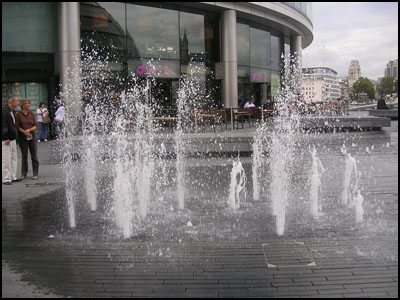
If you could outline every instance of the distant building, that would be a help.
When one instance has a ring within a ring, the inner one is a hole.
[[[386,68],[384,71],[384,76],[387,77],[393,77],[396,79],[398,79],[398,60],[396,59],[397,60],[390,61],[387,63]]]
[[[355,82],[358,81],[361,76],[361,69],[358,60],[352,60],[350,63],[350,65],[348,75],[348,85],[350,89],[352,89]]]
[[[302,68],[303,82],[302,87],[303,95],[306,101],[311,102],[336,101],[340,98],[340,91],[339,82],[337,78],[337,72],[331,68],[325,67],[314,67],[310,68]]]
[[[305,80],[303,77],[302,88],[302,95],[304,96],[304,100],[308,103],[323,102],[326,97],[326,90],[324,85],[323,80],[313,79],[309,77],[308,76]]]
[[[346,100],[350,98],[349,94],[349,90],[348,81],[347,77],[344,78],[339,80],[340,94],[340,98],[342,99],[346,99]]]

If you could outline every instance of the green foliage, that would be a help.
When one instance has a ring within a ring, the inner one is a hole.
[[[373,84],[368,78],[360,77],[360,79],[356,82],[355,82],[353,86],[353,90],[351,94],[351,98],[354,99],[359,99],[359,94],[362,93],[367,93],[369,99],[374,99],[375,97],[375,88]]]
[[[383,78],[378,86],[378,91],[380,95],[384,95],[391,94],[395,92],[396,94],[398,91],[398,80],[394,80],[396,79],[393,77],[383,77]]]

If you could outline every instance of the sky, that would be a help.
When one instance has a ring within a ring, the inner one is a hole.
[[[302,67],[329,67],[338,72],[338,77],[347,76],[351,60],[356,59],[360,62],[361,76],[376,80],[384,75],[386,64],[391,60],[398,59],[398,2],[313,2],[313,27],[314,39],[310,46],[302,50]]]

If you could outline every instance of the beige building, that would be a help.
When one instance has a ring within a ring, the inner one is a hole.
[[[350,65],[348,73],[348,85],[350,89],[352,89],[355,82],[358,81],[361,76],[361,70],[360,65],[358,60],[352,60],[350,63]]]
[[[303,77],[302,94],[304,96],[304,100],[308,103],[312,103],[323,102],[326,97],[326,91],[325,89],[323,80],[308,78],[304,79]]]
[[[329,102],[338,100],[340,97],[340,91],[339,82],[337,78],[337,72],[331,68],[325,67],[313,67],[311,68],[303,68],[302,71],[303,84],[302,85],[302,90],[304,98],[309,102]]]

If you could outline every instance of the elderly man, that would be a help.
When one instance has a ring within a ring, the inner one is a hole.
[[[2,178],[3,184],[10,185],[14,182],[19,181],[16,176],[17,172],[17,152],[16,141],[18,136],[17,131],[15,119],[15,109],[19,104],[19,97],[14,95],[9,98],[8,105],[2,108]]]

